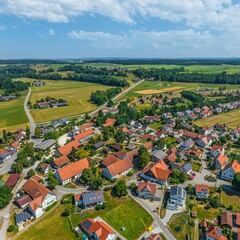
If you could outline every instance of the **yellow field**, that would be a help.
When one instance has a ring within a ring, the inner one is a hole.
[[[97,106],[89,101],[91,93],[97,90],[105,90],[111,87],[105,86],[99,84],[82,82],[70,81],[60,81],[46,80],[44,86],[40,87],[32,87],[32,92],[29,100],[33,105],[37,101],[47,97],[47,96],[59,99],[61,98],[67,100],[68,106],[64,107],[44,109],[34,109],[30,111],[36,123],[40,123],[49,121],[60,118],[67,117],[84,113],[94,110]],[[29,79],[25,79],[25,81],[32,81]]]
[[[201,127],[208,126],[212,126],[216,123],[226,124],[227,126],[231,128],[235,128],[240,126],[240,109],[236,109],[238,110],[235,110],[228,112],[216,115],[203,119],[195,121],[195,124],[199,125]]]
[[[151,90],[151,89],[139,91],[135,92],[140,94],[147,95],[156,94],[171,91],[176,91],[185,89],[185,87],[168,87],[170,88],[165,88],[161,90],[160,89],[158,90]]]

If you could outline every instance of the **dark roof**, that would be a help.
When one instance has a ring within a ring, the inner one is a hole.
[[[93,192],[91,192],[82,194],[83,205],[87,205],[97,203],[102,202],[104,201],[104,197],[101,190]]]
[[[16,203],[21,207],[28,203],[32,201],[32,198],[27,194],[23,194],[23,195],[16,199]]]
[[[10,175],[4,185],[4,186],[15,187],[15,186],[20,178],[21,175],[19,174],[10,174]]]
[[[17,214],[16,213],[15,219],[17,224],[27,220],[31,218],[33,216],[26,210],[21,212]]]
[[[53,146],[56,142],[56,140],[52,139],[48,139],[50,140],[46,140],[37,145],[35,148],[40,150],[44,150],[48,149],[48,148]]]
[[[103,141],[99,141],[101,142],[98,142],[94,144],[93,145],[94,148],[97,149],[103,146],[104,146],[104,142]]]
[[[172,186],[170,190],[170,195],[172,195],[170,196],[175,195],[185,198],[186,194],[185,190],[181,187],[177,186]]]

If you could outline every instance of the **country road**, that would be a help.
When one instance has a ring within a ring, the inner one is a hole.
[[[35,133],[35,124],[33,119],[27,106],[28,101],[31,94],[31,88],[29,88],[29,90],[24,102],[24,109],[27,116],[29,120],[30,125],[31,137],[30,135],[31,139],[34,135]]]

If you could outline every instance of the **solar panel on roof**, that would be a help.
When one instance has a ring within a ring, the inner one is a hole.
[[[102,194],[102,191],[98,191],[96,194],[96,192],[92,192],[86,193],[82,195],[83,203],[85,205],[96,203],[105,201],[104,200],[104,198]]]
[[[27,220],[31,218],[31,214],[29,212],[25,211],[24,211],[22,212],[21,212],[17,214],[16,213],[15,219],[16,217],[16,222],[17,224]]]
[[[92,223],[88,220],[87,219],[84,223],[84,227],[88,229],[91,227]]]

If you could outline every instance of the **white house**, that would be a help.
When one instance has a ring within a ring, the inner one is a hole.
[[[222,170],[221,174],[221,178],[226,180],[231,181],[234,179],[235,174],[240,172],[240,163],[236,160],[233,161],[233,162],[229,164]]]
[[[176,210],[182,207],[184,207],[186,198],[186,192],[182,187],[178,186],[171,186],[170,191],[170,196],[167,203],[167,209],[172,210]]]

